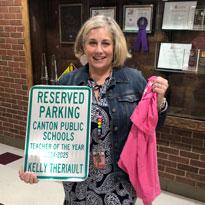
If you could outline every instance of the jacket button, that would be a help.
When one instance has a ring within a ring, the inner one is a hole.
[[[114,108],[112,108],[112,112],[115,113],[116,111],[116,109]]]
[[[117,131],[118,129],[118,127],[116,125],[114,128],[114,131]]]

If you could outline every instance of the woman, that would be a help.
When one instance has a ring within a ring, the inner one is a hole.
[[[120,154],[127,138],[131,125],[130,117],[134,109],[140,100],[147,82],[138,70],[124,66],[124,62],[129,55],[124,35],[117,23],[111,18],[103,16],[95,16],[88,20],[82,27],[77,36],[74,48],[76,57],[86,59],[87,63],[86,65],[62,77],[59,82],[60,85],[77,85],[81,86],[85,85],[90,86],[93,90],[92,110],[91,119],[92,125],[90,151],[90,159],[89,176],[84,182],[64,182],[65,198],[64,205],[83,204],[91,205],[96,204],[100,205],[107,204],[119,205],[122,204],[134,204],[136,199],[135,193],[127,175],[117,166]],[[153,91],[158,93],[158,102],[159,120],[158,125],[164,118],[165,114],[163,111],[167,108],[164,96],[168,86],[167,80],[160,77],[157,77],[153,85]],[[20,171],[19,175],[22,180],[28,183],[35,183],[38,181],[34,173],[25,173]]]

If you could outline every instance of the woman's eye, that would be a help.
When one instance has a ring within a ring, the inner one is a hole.
[[[103,42],[102,44],[105,46],[109,46],[110,44],[110,42]]]
[[[104,47],[110,46],[111,44],[111,42],[105,41],[99,42],[99,43],[95,41],[88,41],[88,45],[93,46],[97,46],[98,44]]]
[[[96,42],[92,41],[90,41],[89,44],[90,45],[94,46],[95,44],[96,46]]]

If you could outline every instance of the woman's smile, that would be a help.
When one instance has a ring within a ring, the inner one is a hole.
[[[105,59],[107,58],[104,56],[93,56],[93,59],[98,62],[101,62]]]

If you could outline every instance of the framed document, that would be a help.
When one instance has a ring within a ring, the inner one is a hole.
[[[170,30],[168,29],[175,30],[192,30],[193,28],[195,12],[197,1],[186,1],[182,2],[165,2],[164,9],[163,20],[162,25],[162,29],[165,29]]]
[[[189,70],[189,63],[190,53],[192,46],[192,44],[173,43],[161,43],[160,46],[158,61],[157,68],[160,69],[180,70],[187,71]]]
[[[81,27],[82,23],[82,4],[60,4],[59,7],[59,23],[60,39],[60,43],[66,44],[73,43],[77,34]]]
[[[92,92],[90,88],[86,86],[45,86],[34,86],[30,89],[29,96],[29,100],[26,137],[24,159],[24,170],[36,173],[38,179],[74,181],[83,181],[88,177],[89,163],[89,156],[91,109]]]
[[[135,33],[139,31],[137,23],[139,18],[144,17],[147,19],[147,23],[146,30],[147,33],[151,33],[152,29],[153,8],[153,4],[149,4],[151,5],[124,5],[123,10],[123,31],[126,32],[133,32]]]
[[[116,7],[91,7],[90,10],[90,16],[103,15],[108,16],[114,19],[116,19]]]

